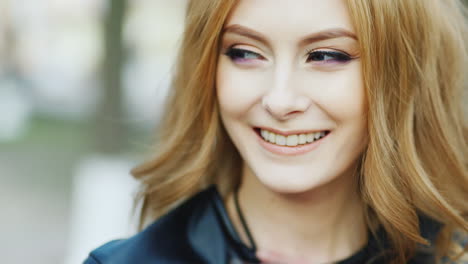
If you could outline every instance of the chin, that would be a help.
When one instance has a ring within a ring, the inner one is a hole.
[[[297,194],[307,192],[318,188],[334,180],[335,177],[330,177],[332,176],[321,172],[310,172],[315,170],[299,168],[291,169],[290,167],[286,169],[277,168],[276,166],[271,166],[269,170],[257,170],[258,172],[254,175],[260,183],[268,189],[277,193],[292,194]]]
[[[255,159],[255,162],[249,164],[255,165],[247,168],[249,172],[246,176],[252,178],[249,180],[273,192],[284,194],[302,194],[308,192],[312,192],[316,190],[326,190],[332,192],[347,189],[357,181],[354,176],[356,161],[347,163],[333,162],[331,160],[311,161],[301,162],[293,164],[289,163],[278,163],[265,160]]]

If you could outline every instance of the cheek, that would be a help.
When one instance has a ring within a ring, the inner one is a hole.
[[[216,82],[217,96],[221,111],[229,114],[239,116],[245,113],[257,103],[261,100],[262,78],[262,74],[254,71],[244,70],[236,68],[228,61],[225,59],[219,59]]]
[[[337,127],[337,135],[341,144],[338,144],[339,153],[344,157],[348,157],[349,160],[354,160],[359,153],[361,153],[367,142],[367,105],[364,85],[361,72],[360,63],[355,63],[345,71],[336,76],[328,87],[328,96],[324,99],[324,103],[328,108],[329,115],[336,121]]]
[[[339,123],[349,122],[353,122],[357,124],[361,124],[360,120],[364,117],[367,109],[366,104],[365,92],[359,63],[354,63],[345,70],[328,75],[325,73],[320,74],[320,76],[314,76],[314,80],[310,80],[310,82],[314,83],[319,90],[314,90],[317,105],[333,119]]]

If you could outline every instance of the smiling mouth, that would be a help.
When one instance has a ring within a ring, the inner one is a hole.
[[[266,142],[279,146],[286,147],[294,147],[306,145],[311,144],[323,138],[329,134],[330,130],[317,131],[308,133],[301,133],[297,134],[285,135],[278,134],[268,130],[259,128],[254,128],[255,132]]]

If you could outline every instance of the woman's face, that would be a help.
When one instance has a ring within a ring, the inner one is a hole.
[[[230,137],[242,156],[247,174],[256,176],[264,185],[279,192],[294,193],[307,191],[337,179],[349,176],[365,146],[367,137],[365,116],[366,106],[361,71],[359,48],[346,6],[342,0],[241,0],[231,14],[224,29],[217,73],[217,93],[222,121]]]

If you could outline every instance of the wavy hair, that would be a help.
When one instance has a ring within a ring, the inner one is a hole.
[[[368,126],[370,141],[366,151],[361,172],[361,187],[363,198],[378,221],[384,226],[399,257],[398,263],[406,263],[406,259],[414,252],[417,243],[428,243],[420,236],[417,213],[421,212],[442,223],[445,227],[438,241],[438,254],[447,254],[449,249],[448,236],[457,228],[468,232],[468,207],[467,140],[468,132],[463,115],[463,102],[467,61],[467,40],[466,9],[459,1],[419,0],[364,1],[348,1],[348,6],[357,31],[362,53],[363,76],[369,105]]]
[[[460,257],[468,248],[454,250],[450,237],[457,229],[468,233],[468,148],[467,143],[468,129],[464,120],[463,103],[468,59],[466,9],[458,0],[394,0],[388,1],[348,0],[347,4],[358,38],[362,56],[363,77],[369,109],[368,116],[369,141],[360,164],[360,192],[365,205],[368,225],[373,232],[380,225],[387,231],[394,257],[393,263],[405,263],[415,252],[418,245],[429,243],[420,235],[418,214],[425,214],[444,225],[436,244],[438,255]],[[222,194],[230,192],[239,182],[242,159],[224,129],[219,116],[215,85],[217,61],[223,26],[235,4],[236,0],[190,0],[187,7],[185,27],[164,117],[158,130],[154,156],[131,171],[134,177],[141,181],[142,188],[136,200],[142,202],[139,228],[158,217],[177,204],[210,184],[217,184]]]

